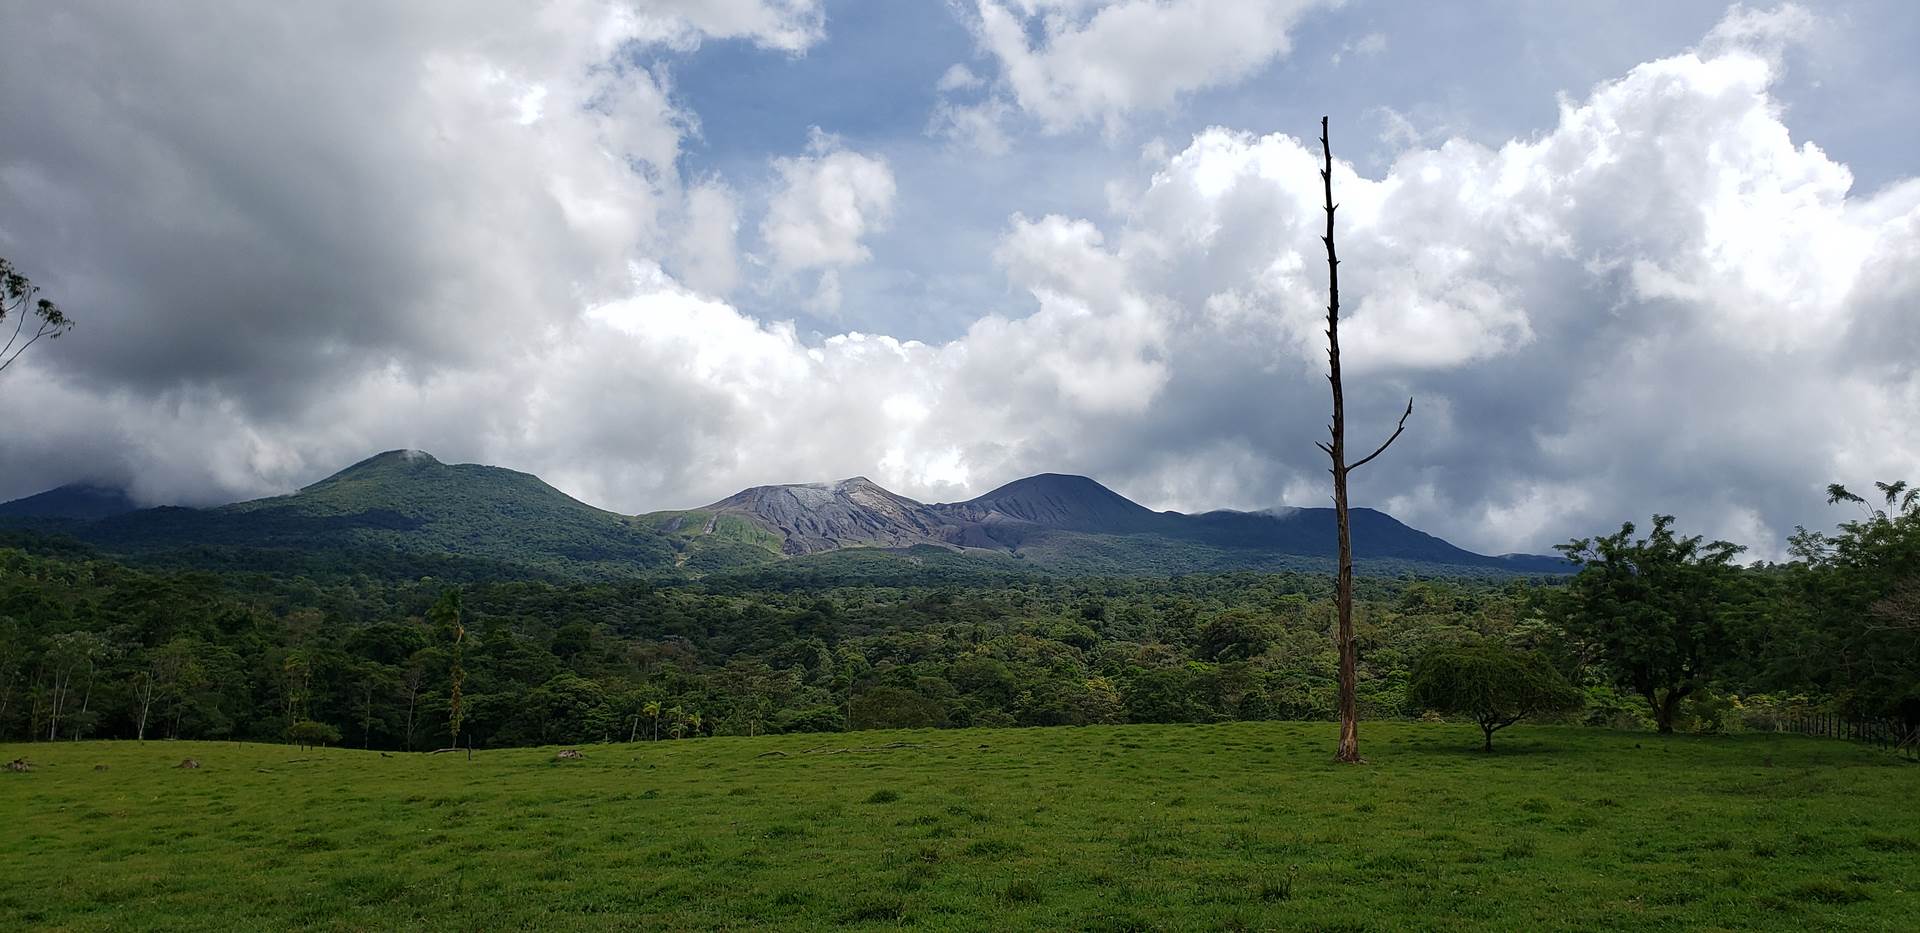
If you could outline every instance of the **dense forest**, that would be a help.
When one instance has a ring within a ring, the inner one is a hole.
[[[0,552],[0,740],[211,738],[327,741],[388,750],[475,747],[850,729],[1330,718],[1336,672],[1329,577],[1302,573],[1205,575],[1148,579],[877,579],[850,562],[850,574],[672,584],[524,581],[475,583],[133,567],[51,539],[19,538]],[[1864,513],[1830,533],[1800,532],[1791,563],[1739,566],[1732,546],[1677,535],[1669,519],[1564,546],[1582,570],[1562,579],[1361,579],[1357,614],[1362,712],[1372,719],[1427,716],[1409,683],[1419,659],[1441,648],[1496,644],[1549,660],[1584,696],[1574,720],[1625,727],[1708,731],[1769,726],[1779,716],[1811,708],[1914,723],[1920,719],[1920,502],[1897,484],[1872,504],[1835,489]]]

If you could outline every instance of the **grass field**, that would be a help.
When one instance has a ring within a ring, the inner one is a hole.
[[[26,755],[36,770],[0,776],[0,925],[61,929],[463,928],[818,928],[846,925],[948,929],[1914,929],[1920,914],[1920,767],[1837,741],[1791,737],[1679,738],[1558,728],[1512,728],[1492,757],[1476,752],[1477,730],[1447,725],[1371,724],[1362,729],[1370,765],[1332,765],[1330,724],[1236,724],[834,734],[586,746],[584,761],[555,761],[553,748],[432,756],[209,743],[91,743],[0,746],[0,761]],[[199,771],[173,768],[186,755],[202,761]]]

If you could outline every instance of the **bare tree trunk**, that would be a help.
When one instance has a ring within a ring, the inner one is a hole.
[[[142,674],[142,684],[137,690],[137,695],[139,702],[139,711],[137,721],[137,741],[144,741],[144,736],[156,690],[155,677],[150,672]]]
[[[18,672],[18,667],[9,659],[6,663],[0,664],[0,742],[6,738],[6,733],[7,714],[10,707],[13,688]]]
[[[71,674],[70,670],[56,669],[50,706],[50,715],[48,741],[53,741],[57,739],[57,731],[67,690],[70,684]]]
[[[46,670],[44,658],[35,667],[30,677],[25,682],[29,705],[25,733],[29,741],[37,740],[43,723],[41,716],[50,693],[41,687]]]
[[[412,751],[414,746],[415,720],[415,711],[418,693],[417,683],[410,683],[409,687],[408,704],[406,719],[406,733],[405,738],[406,750]]]
[[[83,703],[80,711],[81,725],[75,728],[72,741],[79,741],[83,730],[90,704],[91,689],[94,684],[94,677],[96,669],[95,665],[90,660],[89,665],[87,684],[83,696]]]
[[[1333,163],[1328,136],[1328,120],[1323,116],[1321,139],[1325,164],[1321,172],[1325,196],[1326,232],[1323,238],[1329,269],[1329,302],[1327,312],[1329,372],[1332,400],[1331,442],[1317,444],[1331,458],[1338,539],[1335,640],[1339,658],[1338,685],[1338,709],[1341,731],[1335,760],[1350,763],[1362,762],[1357,735],[1357,701],[1356,697],[1357,649],[1352,619],[1353,587],[1353,564],[1348,501],[1348,475],[1379,455],[1400,435],[1412,410],[1411,398],[1394,434],[1371,454],[1350,465],[1346,462],[1344,404],[1338,329],[1339,317],[1338,261],[1334,240],[1336,208],[1331,181]]]

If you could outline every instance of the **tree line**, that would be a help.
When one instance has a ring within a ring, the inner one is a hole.
[[[1333,588],[1318,574],[1237,574],[1148,579],[1070,579],[975,586],[824,585],[793,589],[503,581],[470,585],[140,569],[75,549],[26,542],[0,551],[0,740],[197,738],[324,742],[393,750],[676,739],[714,735],[900,727],[1015,726],[1333,718],[1338,705],[1339,657],[1332,640]],[[1579,721],[1671,731],[1734,728],[1798,704],[1920,725],[1920,501],[1903,485],[1887,485],[1871,503],[1836,486],[1834,500],[1864,509],[1833,532],[1796,534],[1791,563],[1740,567],[1733,546],[1680,535],[1670,518],[1565,545],[1580,571],[1565,581],[1358,579],[1354,615],[1356,701],[1364,718],[1417,717],[1437,709],[1496,724],[1514,712],[1468,701],[1522,690],[1529,710]],[[1540,693],[1543,669],[1576,693]]]

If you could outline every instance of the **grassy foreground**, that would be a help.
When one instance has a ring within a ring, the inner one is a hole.
[[[26,755],[36,770],[0,777],[0,924],[47,928],[689,928],[894,926],[952,929],[1910,929],[1920,913],[1920,767],[1842,742],[1791,737],[1677,738],[1557,728],[1512,728],[1494,756],[1476,753],[1477,729],[1442,725],[1366,724],[1361,735],[1373,763],[1357,768],[1330,764],[1331,725],[1254,724],[863,733],[586,746],[584,761],[555,761],[553,748],[432,756],[210,743],[78,743],[0,746],[0,761]],[[199,771],[173,768],[186,755],[202,761]]]

